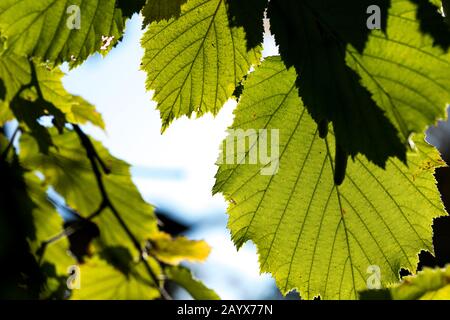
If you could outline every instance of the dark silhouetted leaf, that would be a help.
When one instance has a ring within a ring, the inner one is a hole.
[[[417,275],[404,277],[401,283],[394,285],[387,289],[379,290],[368,290],[360,292],[360,298],[363,300],[442,300],[450,300],[450,266],[442,269],[435,268],[437,269],[426,268],[418,273]]]
[[[35,206],[29,196],[26,187],[23,176],[23,170],[20,166],[16,156],[11,149],[7,160],[3,156],[8,144],[4,136],[0,135],[0,179],[0,270],[0,299],[37,299],[44,284],[45,279],[40,271],[39,265],[32,253],[28,240],[36,239],[36,231],[34,226],[32,212]]]
[[[118,0],[118,6],[122,11],[123,15],[126,17],[131,18],[133,14],[138,13],[140,12],[146,3],[146,0]]]
[[[351,44],[359,50],[363,50],[369,34],[366,24],[367,17],[366,10],[369,5],[377,3],[383,8],[384,17],[386,18],[388,1],[320,1],[272,0],[269,6],[269,16],[271,20],[271,29],[280,48],[281,55],[287,66],[294,66],[298,74],[297,85],[301,96],[308,110],[317,123],[324,121],[332,121],[338,143],[352,157],[361,153],[378,165],[383,167],[390,156],[396,156],[404,161],[406,149],[400,140],[396,129],[372,99],[370,92],[360,84],[360,76],[346,65],[346,55],[347,45]]]
[[[6,88],[2,79],[0,79],[0,100],[5,100],[6,94]]]
[[[264,28],[263,22],[265,10],[267,9],[268,0],[227,0],[228,6],[228,11],[230,19],[230,25],[234,27],[243,27],[246,33],[247,45],[248,50],[258,47],[263,42]]]
[[[158,22],[162,20],[169,20],[173,18],[178,18],[181,13],[181,6],[188,0],[148,0],[144,8],[143,9],[142,13],[144,17],[144,25],[147,25],[153,22]]]
[[[442,49],[447,50],[450,46],[450,26],[444,21],[444,17],[442,15],[438,10],[440,9],[428,0],[410,0],[418,6],[417,11],[417,18],[420,22],[420,28],[423,33],[431,35],[433,38],[435,45],[439,45]]]
[[[78,220],[73,221],[69,221],[64,224],[65,229],[71,228],[75,230],[69,234],[68,238],[70,245],[69,249],[71,252],[77,259],[80,263],[84,262],[85,258],[91,256],[92,254],[90,247],[92,241],[96,238],[100,236],[100,230],[96,224],[88,220],[84,219],[80,217]]]

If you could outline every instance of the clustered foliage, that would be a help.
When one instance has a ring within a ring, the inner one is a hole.
[[[378,266],[383,288],[398,282],[401,267],[415,274],[420,250],[432,251],[432,219],[446,215],[433,175],[435,168],[445,165],[436,150],[425,142],[424,129],[445,116],[445,108],[450,99],[450,31],[444,14],[450,3],[436,0],[209,0],[71,0],[1,0],[0,5],[0,188],[0,258],[14,263],[1,265],[0,298],[143,299],[168,298],[163,285],[168,279],[186,288],[195,299],[216,299],[217,295],[193,278],[189,270],[179,265],[183,261],[204,261],[210,250],[204,242],[172,237],[160,231],[152,207],[143,200],[131,180],[128,164],[111,156],[104,147],[84,132],[81,125],[89,123],[104,129],[103,119],[89,102],[66,91],[61,82],[63,61],[75,68],[95,53],[107,54],[122,37],[126,20],[136,13],[142,13],[144,25],[142,69],[147,73],[147,89],[153,91],[162,119],[162,132],[179,117],[218,113],[228,99],[239,100],[232,129],[279,130],[279,171],[273,175],[260,175],[261,166],[246,164],[259,139],[246,145],[244,155],[237,163],[220,163],[213,192],[223,194],[229,202],[229,229],[238,248],[248,241],[256,243],[262,272],[272,273],[282,294],[297,289],[303,298],[354,299],[367,288],[368,266]],[[383,298],[449,298],[448,270],[429,270],[408,280],[417,290],[402,284],[383,291]],[[261,58],[265,19],[279,47],[279,56]],[[83,277],[81,290],[66,290],[67,267],[78,264]],[[375,5],[380,9],[381,30],[367,28],[368,7]],[[67,27],[68,5],[78,7],[82,24],[77,28]],[[48,191],[50,187],[65,200],[55,202]],[[64,222],[56,209],[67,211]],[[42,118],[51,118],[51,125],[42,125]],[[14,123],[18,127],[13,133],[5,131]],[[360,294],[370,298],[371,291]]]

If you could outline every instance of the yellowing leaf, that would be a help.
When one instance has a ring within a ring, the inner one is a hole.
[[[205,261],[211,250],[209,246],[206,242],[202,241],[189,240],[187,237],[179,237],[173,238],[168,234],[159,231],[150,237],[150,246],[149,253],[164,263],[172,265],[177,265],[183,261],[200,262]]]
[[[411,276],[405,277],[402,283],[390,289],[393,300],[412,300],[416,299],[425,300],[450,300],[450,266],[445,269],[434,269],[426,268],[415,276]]]

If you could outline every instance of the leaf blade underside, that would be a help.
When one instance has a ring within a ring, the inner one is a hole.
[[[398,272],[401,266],[414,271],[418,260],[418,252],[423,249],[432,251],[432,231],[431,226],[433,218],[445,214],[433,175],[434,167],[444,165],[438,154],[418,136],[416,140],[418,150],[407,153],[409,168],[398,160],[388,160],[386,171],[359,157],[349,162],[345,181],[340,187],[335,186],[333,179],[334,143],[330,139],[324,140],[318,137],[317,126],[304,107],[295,86],[296,74],[293,69],[286,70],[279,57],[273,57],[265,60],[244,84],[246,88],[235,113],[233,128],[280,129],[280,156],[278,173],[272,176],[260,175],[261,165],[237,164],[221,165],[216,176],[215,193],[220,192],[229,200],[229,226],[233,240],[238,247],[250,240],[256,244],[262,272],[270,272],[274,277],[280,290],[285,294],[293,289],[298,289],[302,297],[309,299],[318,295],[326,299],[339,299],[357,298],[357,291],[365,288],[366,270],[369,265],[377,265],[381,267],[383,284],[399,280]],[[248,144],[246,158],[251,148]]]

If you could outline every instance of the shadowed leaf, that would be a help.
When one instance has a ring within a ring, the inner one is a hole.
[[[173,18],[178,18],[181,13],[181,6],[188,0],[148,0],[142,12],[144,17],[144,24],[145,26],[153,22],[158,22],[162,20],[169,20]]]
[[[386,289],[371,291],[373,290],[368,290],[360,292],[360,296],[362,300],[386,299],[389,300],[450,300],[450,266],[442,269],[436,269],[426,268],[418,273],[417,275],[404,277],[401,283]]]

